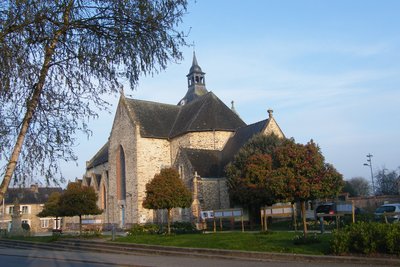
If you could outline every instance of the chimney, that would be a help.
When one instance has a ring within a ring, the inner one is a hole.
[[[35,193],[38,193],[38,184],[36,183],[37,184],[33,184],[30,186],[30,190]]]

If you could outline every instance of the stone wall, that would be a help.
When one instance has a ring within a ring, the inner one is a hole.
[[[232,132],[226,131],[209,131],[207,132],[191,132],[173,139],[171,142],[171,161],[174,162],[176,158],[179,148],[207,149],[213,150],[217,150],[221,151],[224,147],[226,143],[232,135]]]
[[[107,208],[109,199],[108,193],[109,195],[108,170],[109,166],[107,161],[107,163],[99,165],[86,171],[85,177],[90,177],[92,180],[90,186],[93,187],[98,197],[97,206],[104,211],[101,215],[96,215],[101,219],[103,223],[107,224],[111,223],[110,212]],[[101,175],[100,185],[98,187],[95,175]],[[82,179],[82,185],[87,186],[86,179]]]
[[[160,172],[162,168],[171,167],[170,144],[168,140],[164,139],[143,138],[139,137],[137,143],[137,198],[136,207],[139,217],[135,222],[140,223],[153,222],[153,211],[143,208],[142,204],[146,194],[145,189],[146,184],[154,178],[154,175]]]
[[[216,179],[208,178],[200,178],[198,184],[199,182],[199,196],[201,208],[203,210],[207,210],[226,209],[230,207],[228,189],[227,184],[225,178],[214,178]]]
[[[274,134],[281,138],[285,137],[284,136],[284,135],[280,128],[273,117],[270,117],[267,126],[264,130],[263,133],[266,135]]]
[[[124,212],[125,224],[137,220],[138,214],[137,205],[132,204],[138,202],[137,179],[137,158],[136,154],[138,125],[137,127],[133,120],[129,116],[123,99],[118,105],[109,141],[109,170],[108,201],[108,206],[105,211],[106,217],[110,219],[112,223],[116,223],[118,226],[123,227],[122,222],[122,205],[124,205]],[[126,191],[125,200],[118,200],[117,195],[117,161],[120,156],[120,150],[122,146],[125,156]]]

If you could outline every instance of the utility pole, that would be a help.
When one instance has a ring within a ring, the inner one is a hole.
[[[367,163],[364,163],[364,166],[369,166],[370,168],[371,177],[372,185],[373,195],[375,195],[375,189],[373,176],[372,163],[372,159],[370,159],[374,156],[373,155],[369,153],[369,154],[365,156],[369,159],[367,159]]]

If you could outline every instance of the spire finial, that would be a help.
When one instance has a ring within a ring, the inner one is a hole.
[[[268,109],[267,111],[269,115],[270,120],[272,117],[273,119],[273,110],[272,109]]]

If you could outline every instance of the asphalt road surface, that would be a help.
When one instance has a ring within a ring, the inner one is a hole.
[[[192,257],[174,256],[146,255],[128,255],[101,253],[66,251],[49,251],[41,249],[20,249],[0,247],[0,267],[46,267],[50,266],[65,267],[70,267],[74,266],[78,267],[97,266],[114,266],[159,267],[181,266],[196,267],[243,267],[260,267],[258,266],[269,267],[286,266],[291,267],[308,266],[315,267],[313,266],[334,267],[338,266],[345,267],[350,266],[355,267],[368,266],[366,265],[343,264],[337,263],[301,262],[281,261],[264,261],[236,260]]]

